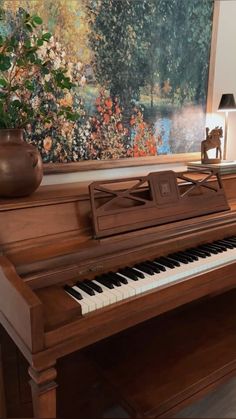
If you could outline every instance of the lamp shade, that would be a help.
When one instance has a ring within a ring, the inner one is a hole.
[[[218,109],[218,111],[236,111],[236,105],[234,97],[234,95],[232,94],[226,93],[228,94],[222,94],[222,95]]]

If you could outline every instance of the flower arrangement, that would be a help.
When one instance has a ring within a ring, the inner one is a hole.
[[[54,109],[49,109],[49,105],[39,100],[35,93],[39,88],[50,98],[50,94],[56,90],[61,92],[61,100],[74,86],[74,84],[66,73],[67,71],[61,64],[55,65],[54,56],[42,53],[45,49],[45,44],[49,43],[52,37],[51,33],[42,31],[41,26],[43,22],[39,16],[35,15],[31,15],[23,9],[19,9],[13,22],[13,26],[9,30],[9,24],[4,9],[0,7],[0,15],[1,27],[8,27],[7,35],[0,34],[0,128],[24,128],[28,125],[39,119],[45,123],[51,123],[56,112],[70,121],[76,120],[79,116],[78,112],[75,112],[70,105],[62,101],[61,106]]]

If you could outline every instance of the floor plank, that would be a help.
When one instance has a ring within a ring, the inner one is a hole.
[[[236,378],[233,378],[228,382],[222,385],[199,401],[187,407],[180,412],[174,417],[178,418],[215,418],[219,419],[224,418],[236,418]]]

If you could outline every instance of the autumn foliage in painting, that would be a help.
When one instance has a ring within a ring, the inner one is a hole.
[[[0,4],[5,10],[8,17],[8,25],[4,28],[0,28],[0,35],[7,36],[7,31],[14,30],[15,16],[22,8],[41,17],[43,21],[43,30],[52,34],[51,40],[38,51],[39,58],[50,58],[55,70],[66,68],[66,75],[74,85],[74,89],[61,91],[50,90],[50,73],[34,81],[34,88],[28,98],[36,112],[40,107],[48,115],[46,119],[39,116],[26,127],[26,139],[39,147],[44,162],[69,162],[94,159],[95,160],[150,156],[182,151],[195,151],[195,138],[198,138],[202,120],[196,117],[194,122],[186,111],[197,105],[202,112],[206,98],[206,83],[208,71],[208,58],[211,29],[212,3],[207,0],[190,0],[186,2],[179,0],[72,0],[47,0],[47,8],[44,0],[0,0]],[[68,112],[67,118],[58,110],[62,107]],[[186,130],[186,122],[191,125],[190,130]],[[182,53],[180,49],[180,37],[182,41]],[[196,26],[196,16],[200,21]],[[190,55],[195,51],[195,56]]]

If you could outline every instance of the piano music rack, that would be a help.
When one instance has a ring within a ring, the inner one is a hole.
[[[198,180],[194,174],[176,173],[172,171],[167,171],[153,172],[146,176],[94,182],[89,186],[93,223],[95,238],[100,238],[175,221],[226,210],[230,209],[225,194],[219,173],[214,169],[198,170],[202,177]]]

